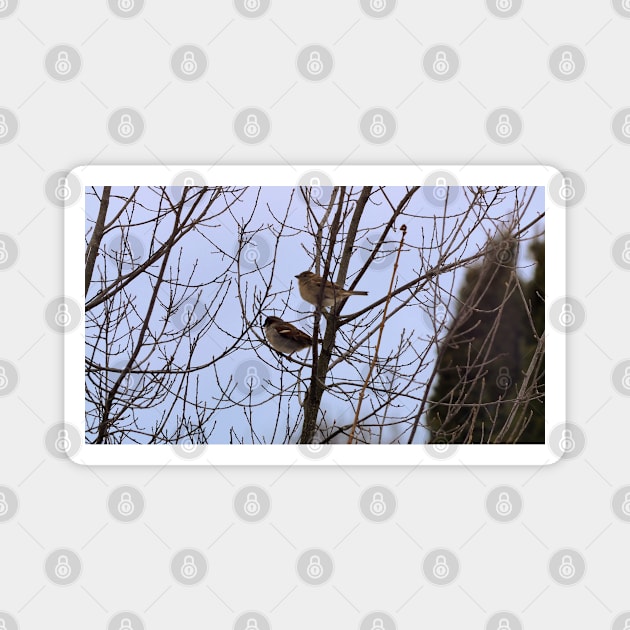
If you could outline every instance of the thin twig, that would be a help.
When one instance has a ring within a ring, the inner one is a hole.
[[[348,444],[352,444],[354,440],[355,431],[358,424],[359,416],[363,399],[375,365],[378,359],[378,354],[387,316],[387,311],[391,298],[400,256],[402,250],[407,229],[405,225],[401,225],[401,231],[402,233],[392,274],[386,302],[384,306],[383,315],[374,352],[374,355],[370,365],[368,373],[364,381],[359,397],[353,423],[349,433]]]

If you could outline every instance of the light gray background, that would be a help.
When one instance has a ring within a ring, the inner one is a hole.
[[[630,146],[619,132],[619,112],[630,106],[624,60],[630,58],[630,7],[622,1],[593,3],[515,1],[505,14],[481,1],[436,3],[386,2],[380,13],[368,2],[263,2],[248,18],[242,3],[138,3],[122,17],[115,1],[42,3],[8,0],[0,5],[0,104],[12,129],[0,143],[0,231],[17,243],[18,256],[7,239],[10,264],[2,264],[1,359],[12,384],[0,396],[0,536],[0,617],[8,628],[38,628],[46,621],[65,628],[246,628],[251,617],[261,630],[323,627],[382,628],[622,628],[630,615],[627,582],[630,524],[620,507],[630,479],[628,397],[621,394],[619,365],[628,359],[627,264],[616,241],[628,238],[627,178]],[[555,466],[539,469],[441,468],[91,469],[74,465],[50,452],[50,429],[62,421],[62,335],[45,321],[47,306],[62,295],[62,211],[45,193],[50,176],[82,163],[410,163],[544,163],[578,175],[585,194],[570,206],[568,294],[584,311],[584,321],[568,335],[568,418],[584,435],[583,448]],[[263,110],[261,141],[239,138],[233,124],[248,109]],[[396,501],[372,519],[363,494],[373,486],[386,488]],[[492,137],[492,125],[504,108],[516,113],[517,138]],[[317,585],[297,573],[314,549],[321,550],[325,574]],[[262,517],[241,516],[240,489],[259,487]],[[313,45],[322,47],[319,71],[314,77],[300,74],[299,53]],[[424,54],[438,44],[447,46],[448,71],[434,78]],[[570,73],[560,76],[553,64],[561,44],[581,51]],[[380,110],[388,132],[369,139],[362,121],[370,109]],[[513,502],[515,516],[493,514],[491,493],[500,487]],[[50,62],[61,46],[70,46],[71,71],[59,78]],[[176,72],[186,44],[203,54],[188,75]],[[135,133],[116,139],[111,117],[124,108]],[[436,584],[427,568],[440,555],[453,571]],[[188,579],[175,579],[180,559],[193,558],[199,571]],[[575,579],[556,571],[566,555],[573,559]],[[50,573],[61,555],[71,578]],[[132,510],[115,511],[122,498],[136,502]]]

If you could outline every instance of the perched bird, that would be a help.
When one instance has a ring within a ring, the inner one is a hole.
[[[320,294],[322,281],[322,277],[309,271],[304,271],[295,276],[298,280],[299,292],[303,299],[309,303],[317,306]],[[349,291],[344,289],[335,283],[326,280],[321,304],[324,307],[332,306],[336,301],[341,300],[349,296],[356,295],[368,296],[368,292],[364,291]]]
[[[284,321],[280,317],[270,316],[265,319],[264,328],[266,337],[271,347],[280,352],[288,355],[312,346],[313,342],[312,337],[297,328],[291,324]]]

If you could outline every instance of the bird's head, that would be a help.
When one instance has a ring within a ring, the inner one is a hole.
[[[307,280],[315,275],[313,272],[309,271],[304,271],[294,277],[298,278],[296,279],[300,279]]]
[[[265,321],[263,325],[266,329],[266,327],[271,325],[274,323],[282,322],[281,318],[279,318],[275,316],[268,316]]]

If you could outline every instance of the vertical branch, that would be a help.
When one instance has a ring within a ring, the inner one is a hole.
[[[387,316],[387,312],[391,297],[401,252],[403,247],[407,229],[405,225],[401,225],[401,231],[402,233],[390,282],[387,299],[385,303],[383,313],[373,357],[366,377],[359,395],[357,407],[347,443],[352,444],[354,440],[355,431],[358,424],[361,408],[367,386],[370,381],[373,370],[378,358],[378,354]]]
[[[330,360],[332,344],[325,344],[320,356],[317,341],[319,337],[319,327],[321,315],[321,306],[316,306],[314,314],[313,337],[313,353],[310,385],[305,397],[304,406],[304,424],[299,443],[307,444],[311,442],[317,426],[317,417],[324,388],[324,381],[326,369],[321,366],[327,366]],[[331,264],[334,248],[341,223],[345,193],[345,187],[340,187],[338,205],[330,229],[328,243],[328,250],[322,276],[327,281]],[[322,281],[318,298],[318,304],[321,304],[326,283]],[[326,338],[329,338],[330,327],[327,325]],[[322,228],[320,223],[320,233]]]
[[[105,221],[109,205],[111,190],[111,186],[104,186],[98,214],[92,235],[86,251],[85,286],[85,293],[87,295],[95,264],[98,254],[99,247],[105,231]]]
[[[544,360],[544,348],[545,338],[543,334],[538,340],[537,346],[524,377],[511,411],[503,429],[497,439],[497,442],[504,443],[516,443],[524,428],[524,424],[526,421],[525,414],[529,404],[535,397],[534,392],[537,386],[536,379],[540,370],[540,367]]]
[[[334,187],[331,194],[328,206],[321,220],[317,224],[318,226],[316,238],[316,244],[315,259],[314,263],[315,273],[320,273],[321,258],[323,249],[323,244],[322,246],[324,228],[332,211],[335,202],[336,196],[339,191],[339,187]],[[310,201],[308,207],[309,213],[314,214],[310,207]],[[339,198],[343,199],[343,189]]]
[[[345,286],[345,281],[347,274],[351,257],[353,250],[359,225],[363,215],[364,210],[372,192],[372,187],[364,186],[360,195],[356,202],[353,214],[349,227],[340,261],[337,281],[341,286]],[[350,285],[351,290],[355,285]]]

